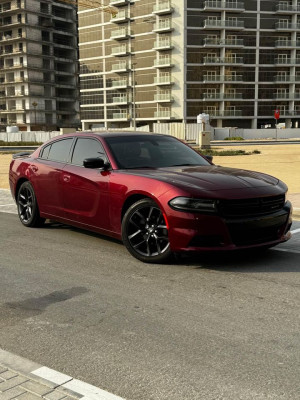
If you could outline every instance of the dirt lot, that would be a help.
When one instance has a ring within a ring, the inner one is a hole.
[[[250,146],[245,146],[239,147],[235,146],[226,148],[218,147],[217,150],[227,149],[240,149],[248,151],[259,150],[262,154],[257,154],[245,156],[237,156],[223,157],[218,156],[214,157],[214,163],[218,165],[247,169],[263,172],[277,177],[284,181],[289,187],[289,194],[300,194],[300,145],[256,145]],[[10,161],[12,156],[0,154],[0,188],[9,188],[8,179],[8,170]]]

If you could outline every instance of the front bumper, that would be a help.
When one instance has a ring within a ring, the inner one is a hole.
[[[171,249],[175,252],[197,252],[218,251],[237,250],[267,246],[271,247],[288,240],[291,236],[289,231],[292,223],[292,205],[288,200],[282,209],[274,213],[259,216],[227,219],[217,215],[208,215],[192,213],[174,212],[169,217],[169,236]]]

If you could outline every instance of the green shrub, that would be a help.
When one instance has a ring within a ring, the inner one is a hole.
[[[219,151],[210,149],[196,149],[198,153],[202,155],[219,156],[229,156],[244,155],[259,154],[262,153],[258,150],[255,150],[251,152],[248,152],[244,150],[223,150]]]
[[[23,141],[15,142],[8,142],[0,140],[0,146],[32,146],[39,146],[44,143],[42,142],[21,142]]]
[[[244,138],[239,136],[235,136],[231,137],[227,137],[223,139],[225,140],[229,140],[231,141],[238,140],[236,141],[240,140],[244,140]]]

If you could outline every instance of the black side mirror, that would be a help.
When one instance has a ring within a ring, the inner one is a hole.
[[[106,164],[102,158],[88,158],[83,161],[83,165],[85,168],[96,169],[104,168]]]
[[[208,161],[212,163],[213,161],[213,156],[209,155],[204,155],[203,157],[207,159]]]

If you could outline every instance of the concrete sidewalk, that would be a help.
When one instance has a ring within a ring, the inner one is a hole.
[[[125,400],[120,397],[112,394],[96,387],[61,373],[0,349],[0,400],[39,400],[43,399],[48,400],[75,400],[79,399],[88,400]]]

